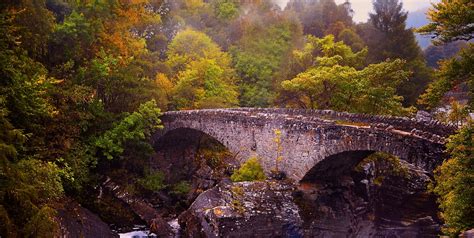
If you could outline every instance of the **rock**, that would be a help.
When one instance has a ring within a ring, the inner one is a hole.
[[[183,230],[182,237],[437,237],[440,232],[440,222],[436,217],[437,209],[434,197],[426,192],[426,186],[430,179],[426,172],[404,162],[407,171],[405,175],[392,175],[386,172],[383,182],[375,183],[376,175],[388,170],[384,163],[371,162],[360,171],[350,171],[340,166],[328,166],[323,169],[341,170],[343,173],[333,172],[334,176],[321,178],[315,175],[318,180],[306,180],[297,186],[284,181],[248,182],[241,183],[221,182],[215,187],[202,193],[185,213],[180,215],[178,219]]]
[[[185,237],[298,237],[302,237],[301,229],[302,221],[298,213],[298,207],[292,202],[292,194],[294,191],[294,186],[281,182],[268,181],[262,182],[221,183],[215,187],[201,194],[186,212],[180,215],[179,222],[183,228]]]
[[[467,231],[466,231],[461,234],[460,237],[465,238],[474,238],[474,229],[472,229]]]
[[[427,122],[432,120],[432,116],[429,112],[421,110],[419,111],[417,111],[416,116],[415,118],[419,121],[427,121]]]
[[[114,182],[108,177],[102,184],[103,189],[113,194],[116,198],[127,204],[134,213],[150,226],[150,231],[156,234],[160,237],[173,237],[174,235],[173,230],[167,222],[163,219],[158,211],[150,204],[145,201],[130,194],[124,189]]]
[[[112,231],[108,225],[104,222],[96,215],[87,209],[83,207],[78,203],[71,199],[67,198],[54,208],[58,210],[57,220],[60,225],[60,229],[58,237],[78,238],[82,237],[95,238],[118,237],[118,235]]]

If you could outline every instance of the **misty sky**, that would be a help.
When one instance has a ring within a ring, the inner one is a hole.
[[[355,22],[364,22],[368,19],[368,15],[372,10],[372,0],[350,0],[350,1],[355,12],[354,19]],[[439,0],[402,0],[404,5],[405,10],[412,11],[419,10],[417,9],[428,7],[430,6],[430,2],[439,2]],[[284,7],[289,0],[275,0],[279,5]],[[334,0],[338,3],[342,3],[346,1],[345,0]]]

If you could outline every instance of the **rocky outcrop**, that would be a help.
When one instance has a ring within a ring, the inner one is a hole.
[[[224,182],[201,194],[186,212],[180,215],[179,220],[185,237],[437,237],[440,232],[440,223],[436,216],[437,209],[434,197],[426,192],[426,185],[430,178],[426,173],[412,166],[405,164],[407,171],[402,176],[386,174],[382,182],[375,171],[378,167],[372,163],[365,166],[363,171],[356,171],[322,179],[304,181],[297,186],[289,183],[278,181],[232,183]]]
[[[118,237],[118,235],[112,231],[107,224],[102,221],[99,217],[85,208],[75,201],[67,198],[59,204],[56,208],[57,212],[56,220],[58,221],[60,228],[59,232],[58,237],[78,238],[85,237],[92,238],[96,238]]]
[[[200,195],[186,212],[180,215],[179,222],[184,231],[183,236],[188,237],[297,237],[301,235],[300,228],[302,221],[298,213],[298,208],[292,200],[292,194],[295,188],[291,184],[287,184],[279,182],[263,182],[221,183],[216,187],[205,192]]]
[[[149,225],[150,231],[162,237],[173,237],[173,230],[167,222],[163,219],[161,215],[152,205],[148,203],[144,200],[136,197],[128,193],[125,189],[121,188],[118,184],[114,183],[109,177],[102,183],[102,187],[107,191],[113,194],[116,198],[129,205],[130,209],[137,215],[145,222]]]

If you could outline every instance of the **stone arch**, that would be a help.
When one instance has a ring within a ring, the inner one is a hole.
[[[168,134],[178,130],[191,130],[202,133],[208,136],[213,138],[229,150],[232,154],[238,154],[239,152],[238,148],[235,147],[233,141],[224,135],[224,133],[220,133],[216,130],[213,130],[212,128],[204,126],[182,125],[176,125],[174,122],[169,124],[165,124],[165,129],[161,130],[152,137],[153,143],[155,143],[162,138],[165,138]]]
[[[360,139],[356,141],[342,139],[334,143],[326,141],[322,142],[324,149],[320,156],[313,158],[298,177],[298,181],[303,180],[308,173],[320,164],[324,168],[329,160],[345,155],[354,159],[351,161],[345,161],[347,168],[355,166],[364,157],[376,152],[381,152],[395,156],[402,160],[427,172],[430,173],[444,160],[444,146],[421,138],[403,136],[390,133],[367,133],[364,139]],[[326,170],[329,175],[331,171]]]

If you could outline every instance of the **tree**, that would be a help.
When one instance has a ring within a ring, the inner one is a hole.
[[[404,105],[414,105],[418,97],[425,89],[432,77],[430,69],[426,65],[422,52],[416,41],[416,39],[412,29],[406,29],[406,24],[407,12],[403,11],[403,4],[397,0],[376,0],[374,3],[374,9],[375,13],[370,14],[370,25],[362,25],[362,30],[366,32],[361,34],[365,40],[369,49],[368,60],[369,63],[375,63],[384,61],[388,59],[401,59],[406,61],[405,69],[412,72],[409,80],[401,83],[397,89],[397,93],[404,97]],[[370,29],[372,27],[375,29]]]
[[[474,182],[474,123],[471,121],[457,133],[449,138],[447,146],[447,151],[450,155],[450,159],[444,161],[442,165],[435,170],[435,179],[436,183],[431,186],[431,190],[439,196],[438,201],[442,210],[441,215],[447,225],[443,230],[450,235],[455,236],[460,232],[474,227],[474,209],[472,205],[474,202],[474,189],[472,185]]]
[[[240,39],[231,50],[236,71],[238,76],[241,80],[240,85],[240,96],[239,100],[241,106],[258,107],[266,107],[272,104],[276,96],[280,82],[284,79],[288,65],[288,58],[291,52],[300,41],[302,36],[300,23],[289,15],[281,14],[263,13],[259,15],[249,15],[242,20],[242,35]]]
[[[418,31],[427,33],[435,30],[435,35],[438,39],[438,43],[443,42],[447,43],[459,39],[472,39],[473,33],[472,19],[473,15],[472,10],[473,3],[466,1],[442,1],[441,3],[435,4],[429,13],[430,18],[433,22]],[[474,85],[474,74],[473,70],[474,66],[474,44],[468,43],[467,47],[461,50],[457,57],[445,60],[440,63],[440,68],[437,73],[437,79],[431,83],[426,91],[420,98],[419,103],[429,108],[432,108],[438,105],[444,94],[456,86],[463,82],[467,82],[472,98]],[[473,102],[471,99],[469,107],[473,108]]]
[[[450,42],[458,40],[463,40],[468,41],[474,38],[474,25],[471,23],[474,22],[474,13],[472,9],[474,8],[474,3],[469,0],[442,0],[440,3],[433,4],[433,8],[429,10],[428,17],[432,23],[418,29],[418,32],[425,34],[432,34],[435,39],[434,43],[438,44]]]
[[[462,49],[468,45],[466,42],[462,41],[457,41],[455,42],[447,43],[443,45],[436,45],[438,46],[432,45],[428,46],[424,51],[424,53],[427,63],[428,66],[434,68],[438,69],[439,67],[438,63],[439,61],[448,59],[453,57],[459,53]]]
[[[231,71],[230,66],[231,59],[227,53],[223,52],[217,44],[213,42],[211,38],[205,34],[201,32],[189,28],[182,31],[177,34],[168,47],[168,57],[166,62],[175,74],[176,73],[185,69],[191,62],[202,59],[212,59],[216,61],[218,65],[222,67],[227,71]]]
[[[121,156],[125,149],[125,143],[146,143],[145,141],[158,129],[162,129],[161,121],[159,118],[161,115],[160,109],[156,107],[156,102],[152,100],[141,105],[137,111],[127,116],[111,129],[107,131],[95,141],[94,145],[101,154],[110,160],[115,158]]]
[[[177,109],[203,108],[226,107],[232,106],[237,104],[237,92],[235,86],[235,74],[231,66],[230,56],[226,53],[205,34],[191,29],[188,29],[181,32],[174,38],[169,47],[167,64],[175,72],[174,77],[170,80],[173,84],[172,96],[173,107]]]
[[[180,72],[177,77],[177,83],[173,91],[173,100],[177,109],[183,109],[216,108],[220,108],[233,106],[237,105],[237,92],[235,87],[233,84],[233,79],[227,75],[225,73],[215,60],[205,59],[200,60],[189,63],[186,70]]]
[[[440,62],[440,67],[436,74],[437,78],[434,82],[431,83],[425,93],[420,96],[419,103],[429,109],[435,108],[439,104],[445,93],[452,89],[463,82],[467,82],[469,89],[469,95],[474,95],[473,87],[474,85],[474,75],[473,71],[474,65],[474,48],[473,44],[469,44],[467,47],[461,50],[457,57],[454,57]],[[473,103],[471,99],[470,106],[472,109]]]
[[[311,35],[319,37],[323,37],[334,24],[340,22],[346,26],[350,26],[353,24],[350,10],[348,10],[343,4],[337,5],[334,0],[308,1],[290,0],[287,5],[285,11],[294,11],[303,25],[303,31],[305,35]]]
[[[11,18],[9,19],[11,24],[17,27],[16,34],[18,37],[19,46],[28,52],[28,55],[34,59],[38,59],[44,56],[47,50],[47,43],[54,26],[54,16],[46,7],[46,0],[19,0],[17,1],[7,1],[0,3],[0,9],[3,13],[7,12]]]
[[[406,80],[408,73],[403,70],[404,62],[400,60],[370,65],[364,69],[361,64],[367,51],[354,53],[351,48],[341,42],[335,42],[331,35],[321,39],[310,37],[303,51],[296,51],[295,55],[306,69],[291,80],[283,81],[282,85],[283,89],[282,97],[286,97],[289,105],[318,109],[330,109],[334,110],[376,114],[403,114],[409,112],[401,104],[402,97],[396,95],[395,88],[402,80]]]
[[[372,24],[383,33],[393,33],[401,30],[405,30],[405,24],[407,17],[408,13],[403,11],[403,4],[397,0],[377,0],[373,2],[373,6],[376,13],[371,13],[369,14]]]

